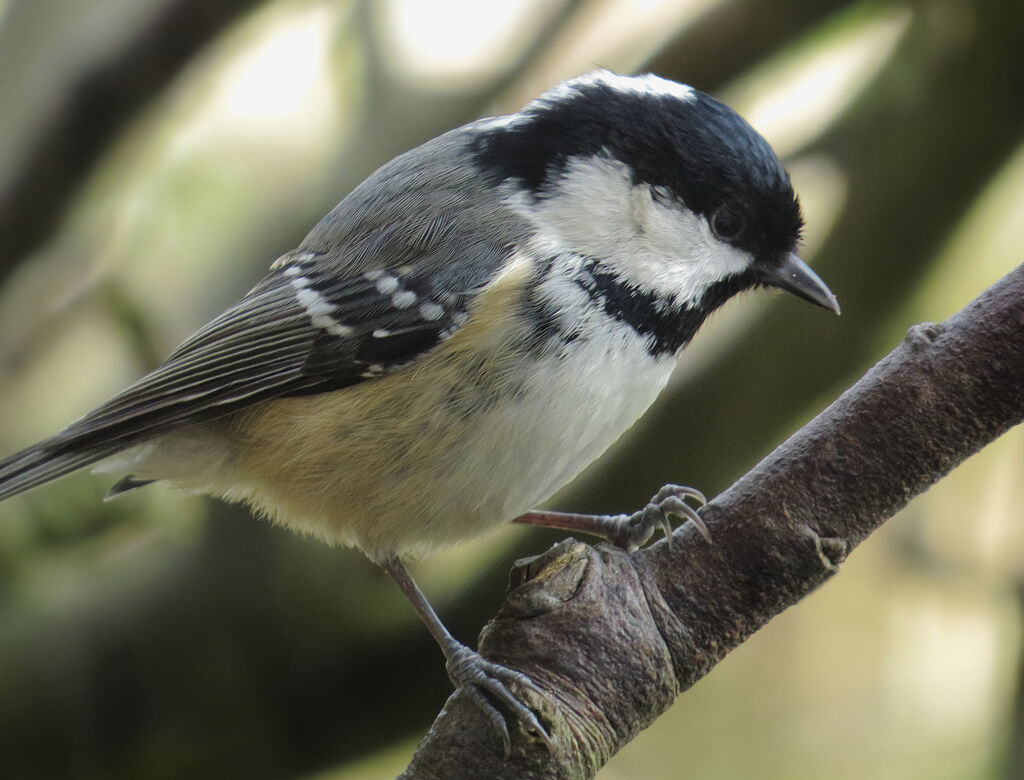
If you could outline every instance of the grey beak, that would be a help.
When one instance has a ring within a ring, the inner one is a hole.
[[[764,273],[762,279],[765,284],[787,291],[807,301],[840,314],[840,307],[835,296],[815,272],[794,253],[789,253],[779,266],[771,268]]]

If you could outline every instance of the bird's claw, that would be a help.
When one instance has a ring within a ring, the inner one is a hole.
[[[511,753],[511,740],[505,718],[490,700],[495,700],[510,710],[525,729],[536,734],[553,754],[554,747],[550,736],[533,711],[520,700],[507,686],[511,683],[543,697],[543,692],[524,674],[488,660],[475,651],[459,643],[449,654],[446,666],[450,678],[456,689],[464,691],[483,712],[502,741],[506,757]]]
[[[670,518],[675,517],[690,521],[705,540],[710,544],[712,540],[708,528],[695,508],[686,503],[686,498],[693,498],[702,506],[706,505],[707,499],[701,491],[691,487],[669,484],[664,486],[657,492],[643,509],[630,515],[622,515],[613,517],[615,530],[608,535],[609,540],[626,549],[635,549],[647,541],[657,528],[661,528],[670,546],[672,539],[672,529]]]
[[[707,499],[701,491],[691,487],[669,484],[661,488],[642,510],[631,514],[609,515],[596,515],[533,510],[514,519],[518,523],[564,529],[598,535],[619,547],[632,551],[645,543],[658,528],[662,529],[670,545],[672,537],[671,516],[691,521],[706,542],[711,543],[709,530],[697,510],[685,502],[689,498],[695,499],[701,506],[706,505]]]

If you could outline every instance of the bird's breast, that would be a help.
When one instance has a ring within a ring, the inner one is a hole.
[[[520,286],[510,291],[510,298],[491,310],[479,309],[461,330],[441,347],[408,369],[334,393],[269,401],[239,420],[239,484],[229,495],[248,499],[285,524],[335,542],[355,545],[372,556],[418,552],[453,544],[526,511],[564,485],[607,448],[649,407],[668,379],[675,357],[650,354],[649,341],[630,325],[598,309],[543,324],[529,306]]]

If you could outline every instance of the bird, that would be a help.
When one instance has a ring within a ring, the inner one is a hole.
[[[428,141],[386,163],[350,192],[245,295],[176,348],[158,367],[57,434],[0,461],[0,500],[86,467],[119,475],[109,498],[156,481],[250,505],[258,515],[332,545],[354,546],[391,575],[442,649],[451,682],[481,708],[509,753],[510,734],[500,706],[551,748],[550,735],[515,687],[544,695],[525,674],[485,658],[452,636],[408,572],[407,561],[474,537],[510,520],[596,533],[632,549],[677,516],[707,530],[689,501],[705,502],[699,491],[674,484],[663,487],[643,510],[629,515],[596,516],[533,510],[622,436],[661,393],[681,353],[710,314],[741,291],[773,286],[839,314],[836,296],[798,255],[803,223],[800,204],[785,168],[766,140],[730,107],[695,88],[652,74],[628,76],[602,69],[567,80],[510,114],[479,119]]]

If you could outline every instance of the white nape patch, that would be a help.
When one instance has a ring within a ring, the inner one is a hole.
[[[376,280],[375,285],[377,292],[383,295],[387,295],[393,293],[399,288],[400,282],[396,277],[382,273]]]
[[[439,319],[444,315],[445,311],[443,307],[433,302],[425,302],[419,308],[419,313],[426,321],[434,321]]]
[[[391,302],[394,307],[398,309],[405,309],[415,304],[417,297],[415,292],[407,290],[402,291],[394,294],[391,298]]]
[[[311,287],[311,279],[301,275],[301,269],[297,266],[290,266],[284,270],[284,274],[289,277],[297,299],[310,317],[311,324],[317,328],[339,337],[349,337],[355,333],[355,329],[338,321],[333,317],[336,307],[323,297],[318,291]]]
[[[690,86],[669,80],[649,73],[637,76],[620,75],[605,69],[600,69],[569,80],[542,94],[538,100],[542,102],[561,102],[577,95],[586,87],[603,86],[620,92],[655,97],[671,97],[684,101],[693,101],[696,97],[696,91]]]
[[[512,114],[483,118],[474,123],[475,129],[484,132],[492,130],[515,127],[529,121],[535,112],[555,104],[571,100],[579,95],[584,88],[596,86],[605,86],[623,93],[654,97],[672,97],[682,101],[692,101],[696,99],[696,91],[693,87],[666,79],[649,73],[636,76],[621,75],[605,69],[599,69],[566,81],[546,91],[519,111]]]
[[[506,203],[536,229],[535,251],[544,256],[560,252],[570,252],[594,258],[623,281],[681,304],[698,300],[708,287],[728,276],[744,271],[753,260],[748,254],[714,237],[707,220],[667,197],[656,199],[649,184],[634,185],[629,166],[607,155],[569,158],[564,172],[546,196],[536,201],[512,185],[505,188]]]

